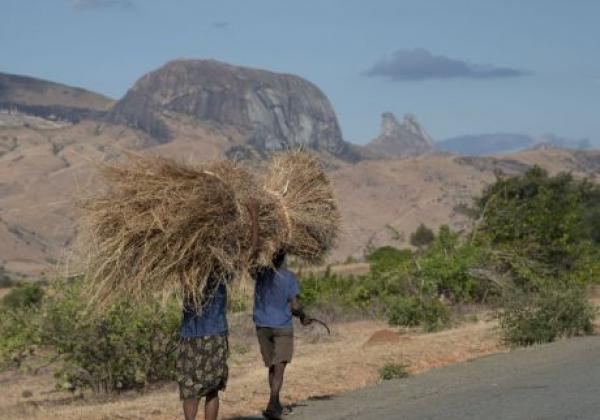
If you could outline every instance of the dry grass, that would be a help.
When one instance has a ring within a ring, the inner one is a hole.
[[[339,235],[341,224],[340,215],[330,182],[316,157],[304,152],[295,152],[276,156],[271,165],[265,185],[268,190],[281,200],[288,231],[284,247],[290,254],[298,256],[309,262],[319,262],[327,251],[331,249]]]
[[[179,291],[196,303],[201,302],[201,294],[210,276],[236,270],[234,256],[239,256],[241,227],[238,207],[234,190],[222,179],[209,172],[210,165],[197,168],[161,159],[147,159],[131,156],[126,165],[105,165],[100,169],[109,188],[103,194],[83,201],[85,211],[83,245],[88,245],[84,264],[93,288],[91,299],[101,307],[123,297],[129,297],[137,300],[154,299],[158,296],[164,298],[174,291]]]
[[[102,309],[123,297],[141,302],[160,298],[163,302],[174,292],[200,308],[205,294],[210,294],[213,286],[230,278],[240,278],[251,266],[268,266],[277,249],[285,249],[288,253],[310,261],[317,261],[331,248],[339,231],[339,215],[327,177],[315,157],[299,152],[279,156],[275,159],[264,187],[248,172],[229,161],[214,162],[196,166],[159,158],[145,158],[130,154],[127,163],[116,165],[102,165],[100,169],[107,188],[98,195],[82,200],[84,213],[80,246],[85,250],[81,270],[87,274],[92,307]],[[252,249],[252,234],[255,222],[260,240],[256,249]],[[256,204],[257,218],[251,217],[250,203]]]
[[[466,324],[458,328],[432,334],[413,332],[400,335],[381,322],[362,321],[349,323],[332,324],[332,335],[315,340],[314,335],[322,333],[317,325],[306,330],[299,326],[294,333],[297,337],[294,360],[287,370],[282,396],[284,404],[293,404],[308,398],[332,395],[374,384],[379,380],[378,370],[387,363],[406,363],[410,365],[409,372],[414,373],[504,350],[499,344],[495,323],[487,321]],[[143,394],[132,392],[106,399],[98,399],[92,396],[80,399],[66,392],[55,392],[51,370],[34,376],[8,372],[0,374],[0,411],[5,419],[87,419],[106,420],[115,418],[168,420],[181,418],[181,409],[175,384],[168,384]],[[248,314],[246,321],[231,319],[231,342],[233,353],[229,360],[230,378],[227,389],[221,396],[223,418],[254,415],[264,408],[268,399],[268,387],[265,369],[260,356],[254,331]],[[33,395],[24,397],[24,391],[30,391]],[[244,348],[242,352],[234,350]]]

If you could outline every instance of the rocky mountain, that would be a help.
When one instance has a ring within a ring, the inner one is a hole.
[[[401,125],[397,120],[393,113],[389,112],[382,113],[381,131],[378,137],[373,140],[367,145],[367,149],[379,157],[402,156],[416,156],[433,152],[435,149],[434,141],[421,126],[413,115],[409,114],[405,115]]]
[[[242,155],[273,152],[301,146],[318,151],[322,151],[347,160],[356,160],[356,153],[343,139],[336,115],[327,97],[313,84],[297,76],[231,65],[212,60],[175,60],[142,77],[112,109],[109,118],[113,123],[124,124],[143,131],[163,142],[168,142],[177,136],[177,125],[183,120],[209,124],[214,127],[234,128],[242,137],[241,144],[231,147],[226,153]]]
[[[54,120],[63,120],[73,122],[78,122],[87,118],[98,118],[106,114],[107,109],[112,105],[112,100],[102,95],[82,89],[31,77],[0,73],[0,111],[13,113],[18,112]]]

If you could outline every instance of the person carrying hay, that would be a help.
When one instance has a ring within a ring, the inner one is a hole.
[[[286,256],[285,252],[281,250],[275,254],[272,263],[273,267],[263,268],[254,273],[255,281],[254,320],[261,353],[265,365],[268,369],[268,378],[270,389],[270,398],[267,406],[262,415],[269,419],[280,419],[284,413],[284,409],[280,401],[280,392],[282,387],[285,368],[292,360],[294,342],[292,316],[297,316],[303,325],[309,325],[312,321],[304,312],[297,298],[300,292],[297,278],[294,273],[282,267]]]
[[[215,272],[209,278],[201,293],[203,298],[199,305],[195,305],[191,299],[186,299],[184,303],[180,335],[181,336],[176,364],[176,372],[179,388],[180,398],[183,402],[184,420],[195,420],[197,413],[200,399],[205,397],[205,420],[217,420],[219,408],[219,392],[226,388],[228,377],[228,370],[227,359],[229,354],[228,337],[228,325],[226,316],[227,302],[227,288],[225,283],[231,279],[231,275]],[[250,258],[255,251],[258,240],[257,217],[258,210],[256,201],[250,201],[246,205],[253,222]]]

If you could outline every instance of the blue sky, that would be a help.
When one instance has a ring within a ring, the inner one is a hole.
[[[600,146],[600,0],[161,0],[0,0],[0,71],[35,76],[91,89],[118,99],[140,76],[174,58],[207,58],[300,75],[317,84],[333,102],[346,140],[363,143],[378,135],[381,112],[414,113],[436,140],[463,134],[509,132],[537,135],[549,133],[575,138],[588,138]]]

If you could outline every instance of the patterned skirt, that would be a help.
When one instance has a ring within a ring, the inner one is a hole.
[[[227,334],[218,336],[208,336],[193,338],[181,338],[176,365],[177,379],[179,386],[180,396],[182,400],[194,398],[200,398],[217,391],[225,389],[228,377],[228,371],[227,360],[229,352]]]

